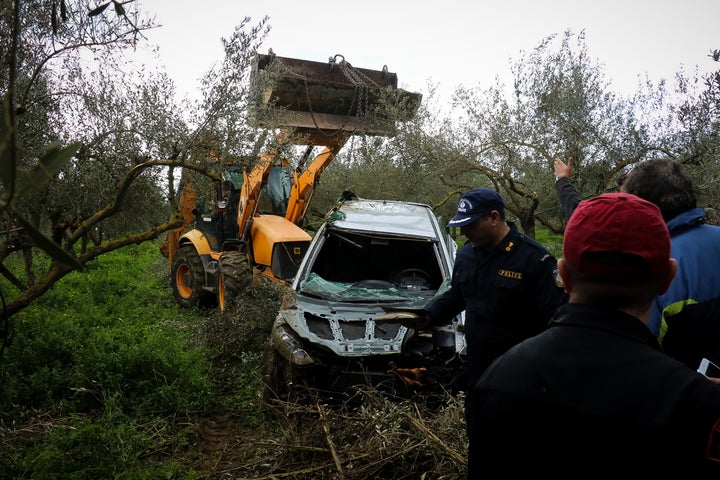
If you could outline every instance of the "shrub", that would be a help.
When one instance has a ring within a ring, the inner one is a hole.
[[[185,327],[202,321],[201,312],[181,309],[176,305],[167,282],[147,266],[160,261],[156,245],[147,243],[104,254],[84,272],[75,272],[62,280],[49,292],[12,318],[13,343],[3,354],[0,376],[0,423],[8,443],[0,454],[0,471],[28,478],[138,478],[193,478],[174,465],[171,457],[155,466],[144,458],[168,443],[182,443],[186,427],[175,427],[177,418],[204,412],[208,407],[213,391],[207,350],[198,345],[189,349],[191,330]]]

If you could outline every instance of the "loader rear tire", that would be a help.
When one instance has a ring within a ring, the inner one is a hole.
[[[208,307],[214,300],[214,296],[203,288],[206,283],[204,269],[201,259],[195,250],[192,246],[183,246],[178,249],[172,268],[172,284],[173,292],[177,302],[183,307],[187,308],[196,307]]]
[[[252,270],[248,264],[247,257],[245,253],[237,251],[224,252],[220,258],[219,265],[220,274],[217,292],[217,298],[218,304],[223,311],[231,306],[245,290],[251,286],[253,279],[253,275]]]

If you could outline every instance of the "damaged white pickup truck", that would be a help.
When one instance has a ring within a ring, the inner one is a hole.
[[[400,396],[452,390],[463,372],[465,349],[462,314],[447,325],[427,331],[409,329],[397,322],[375,322],[374,318],[392,309],[421,308],[449,287],[457,245],[428,205],[385,200],[370,200],[354,198],[337,204],[327,215],[324,223],[316,233],[273,325],[264,378],[267,395],[285,398],[297,388],[308,388],[327,393],[350,393],[354,385],[369,384]]]

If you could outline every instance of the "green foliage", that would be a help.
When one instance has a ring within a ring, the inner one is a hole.
[[[12,388],[13,396],[2,395],[3,401],[35,408],[47,408],[49,402],[63,401],[64,408],[70,411],[90,412],[101,405],[105,398],[119,394],[123,400],[123,409],[144,414],[158,414],[195,411],[202,408],[209,392],[209,384],[206,378],[208,367],[201,349],[185,350],[186,341],[176,323],[178,310],[165,293],[166,286],[157,279],[142,272],[143,261],[148,263],[148,255],[158,255],[155,245],[149,243],[102,256],[83,273],[75,272],[13,319],[14,336],[13,345],[6,353],[3,387]],[[13,411],[10,404],[3,404],[3,412]]]
[[[285,288],[279,284],[263,277],[259,283],[244,293],[243,299],[224,312],[216,312],[197,326],[198,337],[202,336],[202,344],[208,348],[214,367],[212,375],[216,394],[215,400],[227,408],[241,412],[242,422],[246,427],[254,427],[265,420],[265,408],[258,393],[262,391],[261,376],[263,362],[271,327],[280,306]]]
[[[187,431],[173,425],[176,418],[206,412],[213,391],[207,350],[199,345],[189,348],[190,330],[187,326],[201,322],[200,312],[182,310],[175,304],[164,276],[147,268],[160,258],[156,244],[149,242],[103,255],[83,273],[74,272],[56,285],[54,289],[12,318],[13,343],[3,354],[0,375],[0,422],[9,425],[36,425],[41,415],[57,416],[46,429],[25,429],[33,435],[12,444],[13,448],[0,453],[0,471],[22,473],[29,478],[194,478],[178,474],[178,467],[168,463],[150,467],[142,459],[171,439],[176,444],[186,443]]]
[[[161,434],[167,434],[168,425],[161,420],[139,424],[136,419],[122,413],[115,397],[106,401],[105,410],[95,417],[73,415],[67,419],[68,424],[56,424],[45,438],[36,438],[25,450],[16,452],[19,470],[27,477],[39,480],[63,478],[76,479],[87,479],[112,478],[134,480],[141,480],[153,478],[194,479],[194,474],[183,471],[181,467],[173,462],[162,465],[154,465],[143,461],[142,455],[155,449]]]
[[[551,232],[545,227],[539,227],[536,231],[536,235],[535,239],[540,243],[546,247],[556,258],[560,258],[562,255],[562,235],[555,234]]]

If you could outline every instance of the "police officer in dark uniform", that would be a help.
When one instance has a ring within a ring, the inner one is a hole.
[[[448,227],[460,227],[460,233],[467,238],[466,244],[458,251],[455,262],[451,288],[426,308],[429,324],[443,324],[465,310],[465,335],[467,343],[467,382],[472,386],[495,358],[520,341],[543,330],[557,307],[567,301],[567,296],[557,274],[557,261],[544,246],[519,231],[514,223],[505,220],[505,205],[501,196],[492,189],[478,188],[467,192],[461,198],[456,216],[448,223]]]
[[[519,231],[513,222],[505,221],[505,202],[497,192],[483,187],[467,191],[460,200],[456,216],[448,223],[448,227],[458,227],[468,241],[457,253],[453,271],[451,288],[425,309],[425,314],[415,322],[409,321],[403,322],[407,327],[420,328],[446,323],[465,310],[465,336],[467,344],[467,362],[466,371],[467,385],[472,387],[495,358],[517,343],[544,330],[556,308],[568,300],[557,270],[557,261],[542,245]],[[472,389],[468,389],[466,400],[466,416],[468,426],[473,415],[474,396]],[[468,458],[468,478],[479,478],[477,471],[481,466]],[[472,432],[468,430],[469,443],[473,443]]]

